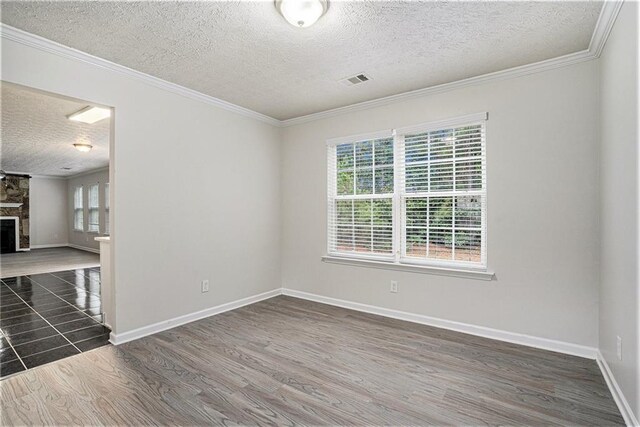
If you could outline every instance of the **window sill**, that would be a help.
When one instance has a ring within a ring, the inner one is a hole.
[[[339,257],[327,255],[322,257],[322,262],[337,264],[373,268],[401,271],[417,273],[457,277],[489,281],[493,280],[494,272],[486,270],[477,270],[430,266],[416,265],[392,263],[393,262]]]

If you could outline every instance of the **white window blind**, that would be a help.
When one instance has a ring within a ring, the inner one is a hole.
[[[104,187],[105,195],[104,193],[105,200],[104,204],[105,208],[105,218],[104,222],[105,224],[105,228],[104,233],[109,235],[110,231],[109,213],[110,211],[110,200],[109,183],[107,182]]]
[[[343,138],[328,143],[328,254],[364,258],[383,258],[396,263],[478,268],[486,268],[486,172],[485,127],[486,113],[440,122],[395,130],[395,135],[384,138],[360,139],[353,142]]]
[[[99,232],[99,184],[94,184],[89,186],[88,191],[88,231],[93,232]]]
[[[328,203],[329,226],[328,243],[330,253],[342,253],[365,254],[379,257],[392,258],[394,249],[393,234],[394,161],[393,146],[393,139],[390,133],[385,137],[338,144],[329,146],[328,157],[329,198]]]
[[[84,219],[83,196],[83,186],[77,186],[74,190],[74,230],[79,231],[84,231]]]

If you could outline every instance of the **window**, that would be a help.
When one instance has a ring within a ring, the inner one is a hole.
[[[83,186],[77,186],[74,190],[74,230],[79,231],[84,231],[84,219],[83,196]]]
[[[109,228],[110,224],[109,220],[110,200],[109,183],[106,183],[104,187],[105,195],[105,204],[104,202],[105,210],[105,227],[104,234],[109,234],[110,232]]]
[[[88,232],[99,232],[99,184],[94,184],[88,187]]]
[[[339,138],[328,142],[328,254],[337,256],[374,259],[402,264],[479,268],[486,268],[486,194],[485,113],[457,119],[352,138]]]

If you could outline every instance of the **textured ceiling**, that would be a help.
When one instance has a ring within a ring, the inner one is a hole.
[[[109,138],[110,120],[106,119],[91,125],[69,121],[66,116],[90,104],[60,98],[29,90],[14,85],[3,83],[1,90],[1,121],[2,131],[0,143],[0,168],[6,171],[21,172],[40,175],[69,176],[109,165]],[[94,147],[90,152],[82,153],[75,149],[72,144],[77,142],[91,143]],[[62,170],[68,166],[72,170]]]
[[[98,1],[76,2],[22,2],[2,1],[2,22],[125,66],[265,114],[278,119],[286,119],[531,63],[587,49],[601,8],[602,2],[413,2],[386,1],[330,2],[328,13],[313,26],[305,29],[293,28],[277,12],[272,1],[254,2],[114,2]],[[337,81],[362,72],[367,73],[373,80],[350,88]]]

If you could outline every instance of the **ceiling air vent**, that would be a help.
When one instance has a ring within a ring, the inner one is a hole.
[[[351,77],[344,78],[339,82],[347,86],[351,86],[363,83],[368,81],[371,80],[368,76],[362,73]]]

